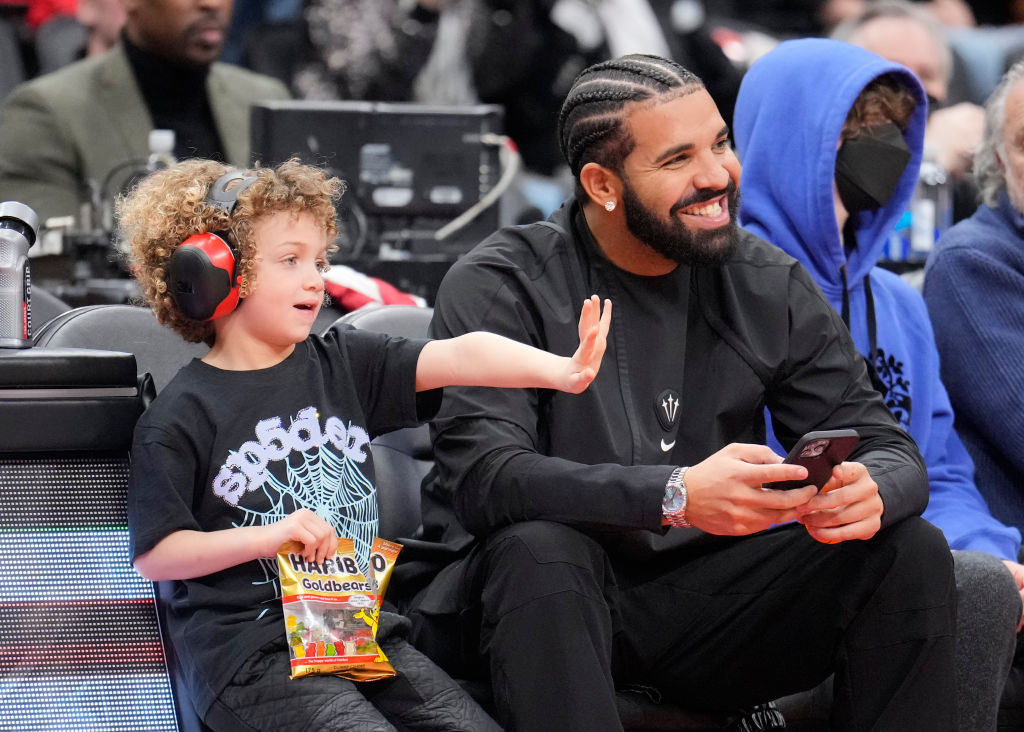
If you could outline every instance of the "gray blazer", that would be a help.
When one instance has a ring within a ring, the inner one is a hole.
[[[106,54],[77,62],[18,86],[5,100],[0,110],[0,200],[18,200],[31,206],[39,215],[41,223],[51,216],[77,215],[83,202],[89,199],[89,184],[102,185],[114,167],[127,167],[132,160],[144,160],[148,155],[148,136],[153,124],[122,47],[118,46]],[[230,165],[249,166],[250,106],[257,101],[290,98],[287,88],[278,80],[227,64],[214,63],[206,80],[213,114]],[[115,187],[127,177],[112,175],[109,183]],[[105,192],[109,195],[116,193],[116,188]]]

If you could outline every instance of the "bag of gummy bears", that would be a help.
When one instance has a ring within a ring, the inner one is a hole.
[[[356,681],[369,681],[393,676],[395,672],[376,640],[381,602],[401,545],[374,537],[369,558],[369,578],[358,568],[353,540],[339,537],[337,553],[320,563],[306,561],[300,553],[303,547],[299,542],[289,542],[279,547],[278,558],[286,634],[291,653],[291,678],[321,673],[335,674]]]

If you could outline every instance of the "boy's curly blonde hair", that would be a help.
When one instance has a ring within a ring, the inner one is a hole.
[[[118,234],[123,249],[127,249],[131,269],[158,321],[173,328],[187,341],[213,343],[215,335],[212,323],[187,318],[175,305],[168,290],[167,265],[174,250],[191,235],[207,232],[227,233],[239,259],[238,272],[241,276],[240,295],[246,298],[255,284],[255,223],[262,217],[276,212],[310,213],[332,242],[337,235],[336,204],[344,190],[344,183],[336,178],[330,178],[320,169],[292,159],[274,169],[258,167],[244,172],[259,177],[240,197],[231,215],[205,201],[211,185],[232,168],[216,161],[194,159],[184,161],[146,177],[129,193],[117,200]]]

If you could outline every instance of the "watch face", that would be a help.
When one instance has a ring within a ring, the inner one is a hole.
[[[673,513],[679,510],[683,504],[683,500],[682,493],[679,486],[667,486],[662,506],[664,513]]]

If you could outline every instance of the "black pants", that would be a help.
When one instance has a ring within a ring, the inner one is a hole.
[[[499,721],[509,730],[619,730],[614,689],[631,682],[658,687],[666,698],[690,709],[732,710],[813,687],[835,672],[832,730],[953,730],[957,719],[954,667],[955,589],[950,551],[940,531],[916,517],[891,526],[870,540],[821,545],[795,524],[744,538],[706,536],[695,545],[643,563],[612,560],[597,541],[571,528],[550,522],[521,522],[496,533],[459,563],[448,567],[415,599],[409,612],[414,624],[413,642],[455,675],[489,674]]]
[[[372,682],[353,682],[327,673],[290,679],[290,654],[284,638],[266,645],[246,661],[214,703],[203,721],[218,732],[392,732],[396,730],[414,732],[500,732],[498,725],[448,676],[409,644],[404,636],[408,626],[405,618],[382,612],[377,639],[396,672],[396,677]]]

